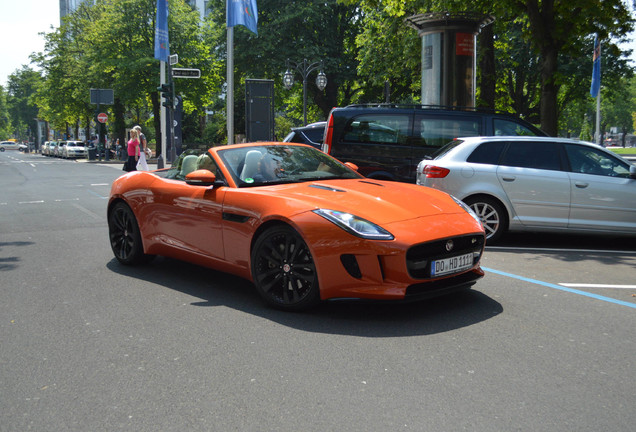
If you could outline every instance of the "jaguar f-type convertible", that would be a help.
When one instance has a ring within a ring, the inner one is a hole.
[[[409,300],[433,297],[469,287],[484,275],[479,265],[485,242],[484,231],[478,218],[465,204],[446,193],[412,184],[368,179],[357,173],[354,165],[341,162],[312,147],[299,143],[255,143],[214,147],[202,154],[183,154],[170,168],[147,172],[126,173],[113,183],[107,210],[110,243],[117,261],[127,265],[141,263],[156,255],[166,256],[238,275],[253,282],[258,292],[269,305],[286,310],[302,310],[329,299]]]

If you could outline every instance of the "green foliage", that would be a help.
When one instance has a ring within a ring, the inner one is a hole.
[[[39,72],[34,71],[27,66],[23,66],[23,68],[10,75],[8,80],[7,91],[8,95],[7,100],[8,111],[11,118],[11,134],[17,139],[21,141],[25,141],[30,139],[34,136],[36,128],[36,119],[38,116],[38,111],[34,101],[37,93],[42,84],[42,78]]]
[[[418,102],[420,97],[421,41],[416,31],[405,24],[405,17],[429,11],[473,12],[494,15],[495,108],[517,113],[531,122],[545,124],[564,135],[577,136],[593,125],[594,101],[589,95],[593,34],[598,32],[603,42],[603,76],[602,105],[605,128],[615,126],[633,131],[636,116],[633,69],[615,43],[632,31],[635,22],[622,0],[581,0],[577,2],[521,0],[475,0],[469,4],[458,0],[258,0],[259,15],[258,36],[241,26],[234,27],[235,132],[245,130],[245,78],[274,79],[275,88],[276,136],[281,140],[291,128],[303,124],[302,76],[292,68],[296,84],[288,91],[281,84],[287,61],[323,61],[328,84],[323,92],[314,85],[317,70],[310,73],[307,83],[307,121],[324,120],[332,107],[357,102],[383,102],[385,81],[390,84],[392,102]],[[0,91],[0,136],[33,132],[35,116],[47,121],[56,129],[88,127],[96,110],[89,100],[89,88],[113,88],[117,100],[114,106],[102,107],[115,121],[109,124],[110,131],[123,138],[126,128],[140,123],[149,139],[159,140],[159,63],[154,57],[155,0],[96,0],[84,3],[57,29],[45,35],[45,52],[31,56],[43,72],[26,69],[16,71],[8,88]],[[184,0],[169,0],[170,48],[180,56],[177,67],[200,68],[202,79],[175,79],[176,90],[184,99],[184,142],[217,144],[227,142],[225,112],[227,39],[225,23],[225,0],[207,1],[210,12],[204,23]]]
[[[291,128],[298,126],[290,118],[282,116],[276,116],[275,123],[275,137],[278,141],[282,141],[291,131]]]
[[[0,140],[6,140],[11,137],[11,119],[8,108],[7,99],[7,95],[3,86],[0,85]]]

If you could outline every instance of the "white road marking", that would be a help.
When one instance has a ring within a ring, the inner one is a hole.
[[[19,204],[37,204],[44,203],[44,201],[42,200],[39,200],[35,201],[23,201],[17,203]]]
[[[102,217],[91,211],[85,208],[78,204],[71,204],[75,207],[86,214],[94,218],[95,219],[100,220],[103,218]]]
[[[613,289],[636,289],[636,285],[622,285],[600,284],[587,284],[565,283],[559,283],[559,285],[572,288],[590,288]]]

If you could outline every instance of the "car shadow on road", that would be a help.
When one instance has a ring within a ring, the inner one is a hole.
[[[491,251],[496,251],[500,253],[508,253],[517,255],[524,254],[536,255],[536,259],[545,257],[567,262],[596,261],[604,265],[632,265],[636,256],[636,237],[622,236],[614,236],[536,233],[509,233],[501,241],[492,246],[486,245],[486,255]]]
[[[441,333],[476,324],[501,314],[504,310],[501,304],[476,289],[466,290],[435,299],[410,303],[387,302],[327,301],[312,309],[297,313],[280,311],[266,306],[259,296],[253,284],[241,278],[188,263],[158,256],[153,262],[143,266],[130,267],[122,265],[114,259],[106,265],[113,272],[159,285],[201,299],[190,304],[196,307],[207,307],[224,306],[262,317],[285,326],[309,332],[367,337],[398,337],[417,336]]]

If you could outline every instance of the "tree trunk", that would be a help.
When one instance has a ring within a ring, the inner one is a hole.
[[[541,97],[540,106],[541,128],[550,136],[557,136],[558,132],[558,121],[557,98],[559,87],[555,82],[555,78],[557,71],[558,65],[557,61],[558,51],[554,46],[547,46],[542,49],[541,58]]]
[[[483,27],[479,36],[479,43],[480,47],[479,54],[479,61],[480,81],[479,85],[480,91],[480,97],[477,105],[493,109],[495,108],[495,94],[496,74],[495,61],[493,24]]]
[[[125,124],[124,115],[125,108],[122,103],[120,98],[115,98],[114,103],[113,109],[115,118],[114,121],[114,134],[119,141],[120,145],[124,145],[127,141]]]

